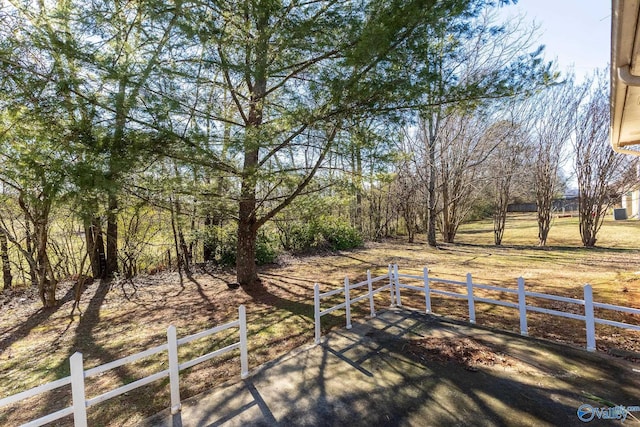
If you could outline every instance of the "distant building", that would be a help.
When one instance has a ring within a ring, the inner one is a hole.
[[[637,186],[623,194],[621,202],[622,208],[626,208],[627,218],[633,218],[640,219],[640,187]]]
[[[553,211],[562,213],[569,212],[577,212],[579,207],[579,200],[577,194],[577,190],[568,190],[564,197],[553,200],[552,205]],[[508,212],[537,212],[537,204],[535,203],[515,203],[508,205]]]
[[[635,161],[631,165],[625,177],[618,182],[618,188],[625,189],[627,190],[621,190],[621,201],[620,206],[626,210],[627,218],[633,218],[640,219],[640,162]]]
[[[553,200],[552,204],[554,212],[578,212],[578,197],[571,197],[569,198],[565,198],[557,199]],[[515,203],[508,205],[508,212],[537,212],[537,203]]]

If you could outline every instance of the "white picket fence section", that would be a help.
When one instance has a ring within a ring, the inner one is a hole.
[[[426,314],[432,313],[431,298],[432,294],[467,300],[470,323],[475,324],[476,320],[475,302],[488,303],[513,308],[519,310],[520,335],[528,336],[527,311],[536,312],[584,321],[586,332],[586,350],[596,351],[596,341],[595,324],[612,326],[629,330],[640,331],[640,325],[631,324],[595,317],[594,309],[602,309],[632,314],[640,316],[640,310],[616,305],[594,302],[592,288],[588,283],[583,289],[584,299],[571,298],[528,291],[525,290],[525,280],[521,277],[517,279],[518,289],[474,283],[471,274],[467,274],[465,282],[431,277],[426,266],[422,275],[399,274],[397,265],[389,265],[388,274],[371,280],[371,274],[367,270],[367,280],[351,285],[346,277],[344,287],[320,294],[318,283],[314,288],[315,322],[315,343],[321,343],[321,317],[336,310],[345,309],[347,329],[351,329],[351,305],[358,301],[368,298],[370,302],[371,316],[375,316],[373,295],[381,290],[390,289],[392,306],[402,306],[401,289],[408,289],[424,293]],[[527,297],[573,304],[583,307],[583,315],[527,304]],[[518,303],[481,297],[474,294],[474,288],[517,295]],[[321,311],[322,298],[327,298],[344,292],[345,302]],[[462,287],[463,292],[454,292],[433,288],[434,284],[444,284]],[[365,285],[369,285],[369,292],[356,298],[350,298],[350,291]],[[389,284],[376,290],[372,290],[371,282],[388,280]],[[401,279],[408,279],[414,282],[419,281],[421,286],[407,283]]]
[[[99,366],[85,370],[83,364],[83,355],[79,352],[74,353],[70,358],[70,376],[45,384],[0,400],[0,408],[19,402],[23,400],[64,386],[71,385],[72,397],[72,405],[66,408],[24,424],[22,427],[37,427],[54,421],[66,416],[73,414],[75,427],[87,427],[87,408],[145,385],[168,376],[170,380],[171,410],[172,415],[179,412],[181,408],[179,385],[179,371],[186,369],[236,349],[240,349],[241,371],[241,378],[247,378],[248,371],[246,309],[242,304],[239,308],[239,319],[183,338],[178,339],[175,326],[171,325],[167,330],[167,343],[127,357]],[[162,352],[167,352],[168,358],[168,369],[161,371],[89,399],[85,395],[85,380],[116,368]],[[180,363],[178,359],[178,346],[224,331],[231,328],[239,328],[239,341],[191,360]]]
[[[393,303],[394,297],[394,287],[392,266],[389,266],[389,270],[387,274],[379,277],[372,278],[369,269],[367,272],[367,280],[350,285],[348,277],[345,277],[344,286],[341,288],[326,292],[320,294],[318,282],[314,286],[314,308],[315,330],[315,343],[319,345],[321,338],[321,317],[337,310],[346,309],[346,325],[347,329],[351,329],[351,305],[365,299],[369,299],[370,311],[370,316],[376,317],[374,302],[374,297],[376,294],[386,290],[390,290],[390,297]],[[321,299],[340,294],[344,292],[345,302],[321,311]],[[355,298],[351,299],[350,295],[352,290],[366,286],[368,287],[368,293]],[[384,280],[388,280],[387,284],[375,289],[373,284]]]

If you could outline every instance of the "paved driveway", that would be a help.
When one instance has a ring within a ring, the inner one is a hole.
[[[605,420],[607,416],[617,418],[626,417],[625,425],[639,425],[640,412],[625,412],[615,406],[640,407],[640,365],[582,350],[445,320],[406,309],[393,309],[379,313],[378,317],[329,334],[321,346],[305,346],[274,362],[257,369],[248,379],[206,393],[183,402],[183,411],[176,417],[164,412],[144,421],[143,426],[420,426],[547,426],[621,425],[621,419]],[[586,424],[577,417],[580,406],[582,419],[592,420]]]

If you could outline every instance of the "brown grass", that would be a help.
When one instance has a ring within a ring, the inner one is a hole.
[[[462,281],[468,271],[477,282],[515,288],[517,277],[524,276],[528,290],[581,298],[583,284],[593,284],[595,301],[640,308],[640,222],[606,222],[602,231],[599,249],[580,248],[576,217],[557,219],[551,231],[550,248],[535,247],[537,229],[531,216],[511,216],[509,221],[503,247],[493,247],[491,222],[480,222],[463,226],[456,242],[433,249],[422,243],[408,244],[400,238],[369,244],[360,250],[298,258],[287,256],[279,264],[261,269],[262,286],[250,291],[229,289],[226,284],[234,280],[231,272],[201,268],[191,277],[166,272],[152,276],[141,276],[133,280],[91,285],[82,295],[82,316],[70,317],[73,291],[70,283],[59,288],[60,308],[51,311],[43,310],[31,289],[0,295],[0,398],[69,375],[68,357],[78,350],[83,353],[86,367],[97,366],[166,342],[166,328],[174,323],[180,337],[236,319],[238,305],[246,304],[249,324],[249,364],[253,368],[313,340],[313,283],[320,282],[323,291],[339,287],[347,275],[352,281],[365,279],[367,268],[375,275],[385,274],[389,263],[398,263],[402,273],[421,274],[423,266],[428,266],[432,276]],[[90,408],[90,425],[131,425],[169,406],[168,381],[163,380]],[[239,378],[239,357],[233,355],[205,363],[181,374],[181,394],[184,399],[226,381]],[[532,313],[528,316],[529,335],[584,346],[584,326],[578,321]],[[15,425],[64,407],[70,401],[68,389],[28,400],[21,406],[0,409],[0,425]],[[159,355],[88,381],[88,398],[167,367],[163,356]],[[598,348],[604,352],[614,348],[640,353],[640,334],[598,325]],[[477,303],[477,323],[511,331],[519,331],[517,310]],[[234,331],[181,348],[181,357],[190,358],[227,344],[237,338]],[[466,302],[443,297],[433,297],[434,313],[464,319],[468,318]],[[344,313],[339,311],[323,318],[323,332],[344,325]],[[423,296],[405,291],[402,298],[405,305],[425,309]],[[640,325],[639,316],[606,313],[607,318]],[[368,312],[368,305],[364,300],[353,309],[354,318],[363,318]],[[559,303],[532,301],[557,309],[577,310]],[[377,308],[389,305],[388,293],[378,294]],[[486,291],[487,297],[514,298]],[[71,425],[70,419],[60,425]]]

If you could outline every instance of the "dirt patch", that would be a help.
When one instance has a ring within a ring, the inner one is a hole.
[[[483,343],[468,337],[448,337],[440,338],[431,337],[427,338],[410,340],[409,348],[408,350],[412,356],[424,361],[435,361],[443,363],[451,363],[459,365],[470,371],[477,371],[479,367],[499,367],[505,369],[519,370],[526,369],[524,364],[502,352]]]

